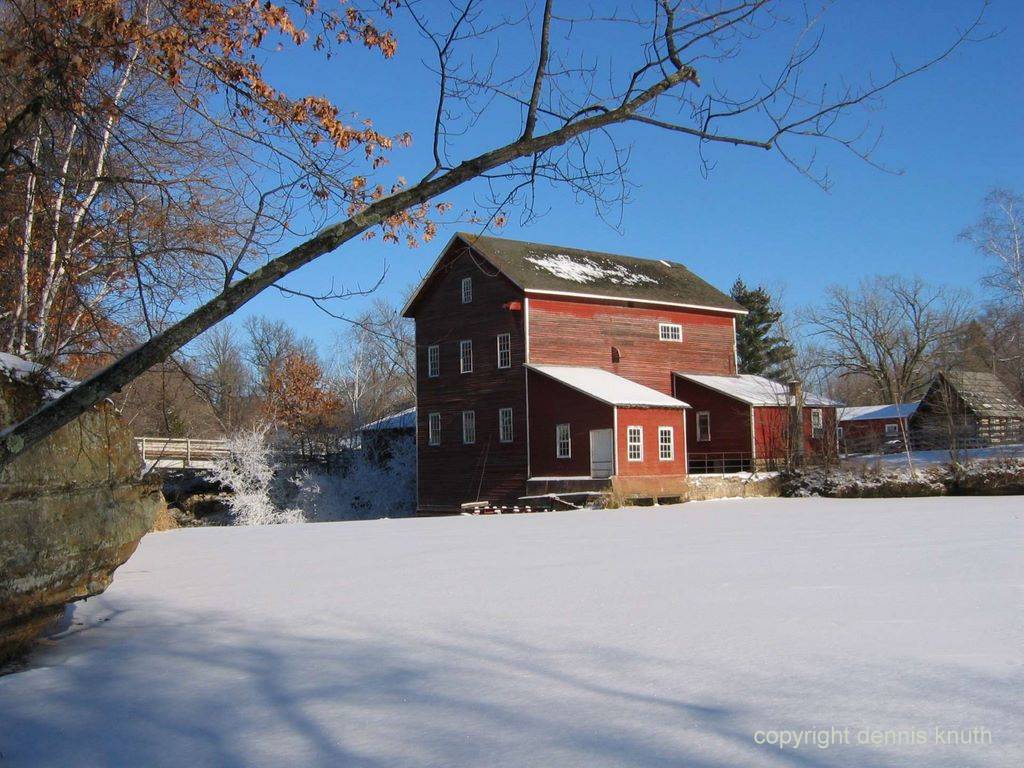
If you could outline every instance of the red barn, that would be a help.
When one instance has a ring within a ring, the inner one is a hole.
[[[787,385],[756,375],[706,375],[676,372],[674,378],[674,395],[691,406],[687,416],[689,467],[690,472],[733,472],[774,465],[786,457],[791,445],[789,436],[795,399]],[[835,455],[836,402],[812,393],[803,395],[803,450],[806,456]]]
[[[907,420],[917,411],[918,401],[913,403],[842,407],[838,410],[840,447],[844,453],[867,453],[888,450],[904,450],[907,433]]]
[[[745,310],[680,264],[460,233],[449,242],[404,309],[404,315],[416,320],[417,392],[418,506],[420,513],[449,512],[468,502],[514,503],[524,497],[552,491],[594,490],[612,487],[637,495],[679,495],[685,487],[687,455],[686,403],[674,396],[673,371],[730,376],[736,373],[735,318]]]

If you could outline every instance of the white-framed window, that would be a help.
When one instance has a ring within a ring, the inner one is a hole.
[[[428,377],[439,377],[439,345],[430,345],[427,350],[428,366]]]
[[[472,297],[473,293],[472,288],[472,280],[470,277],[462,278],[461,285],[461,300],[464,305],[472,302]]]
[[[674,323],[659,323],[659,338],[661,341],[682,342],[682,325]]]
[[[571,445],[570,423],[556,425],[556,458],[571,458]]]
[[[899,434],[899,428],[898,423],[887,423],[884,427],[886,437],[897,437]]]
[[[441,415],[435,412],[428,415],[428,444],[432,446],[437,446],[441,444]]]
[[[823,413],[821,409],[812,409],[811,412],[812,437],[821,437],[823,433]]]
[[[837,439],[841,441],[844,437],[844,429],[842,426],[838,426],[836,430]]]
[[[510,407],[499,409],[499,440],[503,443],[511,443],[513,440],[513,409]]]
[[[469,373],[473,371],[473,361],[472,340],[462,340],[460,343],[460,372],[464,374]]]
[[[643,429],[639,426],[627,426],[627,457],[628,461],[643,461]]]
[[[475,411],[462,411],[462,418],[463,444],[472,444],[476,442],[475,421]]]
[[[709,411],[700,411],[696,413],[697,442],[707,442],[711,440],[710,417],[711,415]]]
[[[511,368],[510,333],[497,334],[497,367],[501,369]]]
[[[659,461],[670,461],[674,459],[674,431],[672,427],[668,426],[660,426],[658,431]]]

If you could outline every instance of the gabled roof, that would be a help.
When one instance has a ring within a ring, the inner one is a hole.
[[[783,406],[793,404],[787,385],[761,376],[746,374],[728,376],[691,374],[676,372],[675,375],[754,406]],[[828,398],[809,392],[804,392],[804,406],[835,406],[836,402]]]
[[[580,296],[707,309],[745,315],[746,310],[727,295],[702,279],[681,264],[666,260],[653,260],[587,250],[479,235],[461,232],[455,235],[443,251],[442,257],[458,240],[469,246],[522,290],[533,293]],[[440,262],[440,257],[404,308],[403,315],[411,308]]]
[[[915,412],[920,402],[874,405],[864,406],[853,406],[838,408],[837,417],[840,421],[854,421],[877,420],[907,418]]]
[[[359,429],[362,431],[389,430],[398,429],[415,429],[416,425],[416,407],[414,406],[368,423]]]
[[[596,368],[572,366],[527,364],[527,368],[547,376],[569,387],[600,401],[615,406],[634,407],[687,408],[688,404],[663,393],[607,371]]]
[[[1024,406],[1013,395],[1003,382],[994,374],[986,372],[958,371],[942,371],[942,377],[959,395],[970,409],[978,416],[989,418],[1024,418]]]

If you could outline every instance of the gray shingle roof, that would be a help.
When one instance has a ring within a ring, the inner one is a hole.
[[[628,256],[458,232],[459,239],[469,244],[524,290],[582,294],[609,298],[706,307],[742,313],[744,309],[724,293],[702,279],[681,264],[664,260],[642,259]]]
[[[958,371],[943,371],[943,377],[976,415],[989,418],[1024,418],[1024,406],[1015,398],[1007,387],[995,374],[984,372]]]

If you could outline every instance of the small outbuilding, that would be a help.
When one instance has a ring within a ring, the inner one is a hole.
[[[915,448],[935,449],[984,447],[1024,441],[1024,406],[994,373],[950,370],[937,373],[909,422],[911,438]]]
[[[810,458],[836,455],[836,402],[814,393],[801,394],[799,385],[789,385],[760,376],[745,374],[728,376],[691,374],[678,372],[674,374],[674,394],[691,405],[687,415],[687,447],[690,473],[751,471],[756,468],[771,468],[778,465],[793,451]],[[801,442],[790,439],[794,425],[798,425],[803,435]],[[803,407],[798,414],[794,406],[798,399],[802,400]]]
[[[918,408],[918,402],[907,403],[841,407],[837,411],[839,425],[837,434],[841,453],[870,453],[904,449],[908,434],[908,420]]]
[[[414,442],[416,434],[416,407],[412,406],[364,425],[359,431],[362,449],[379,462],[387,461],[393,454],[395,444],[405,441]]]

